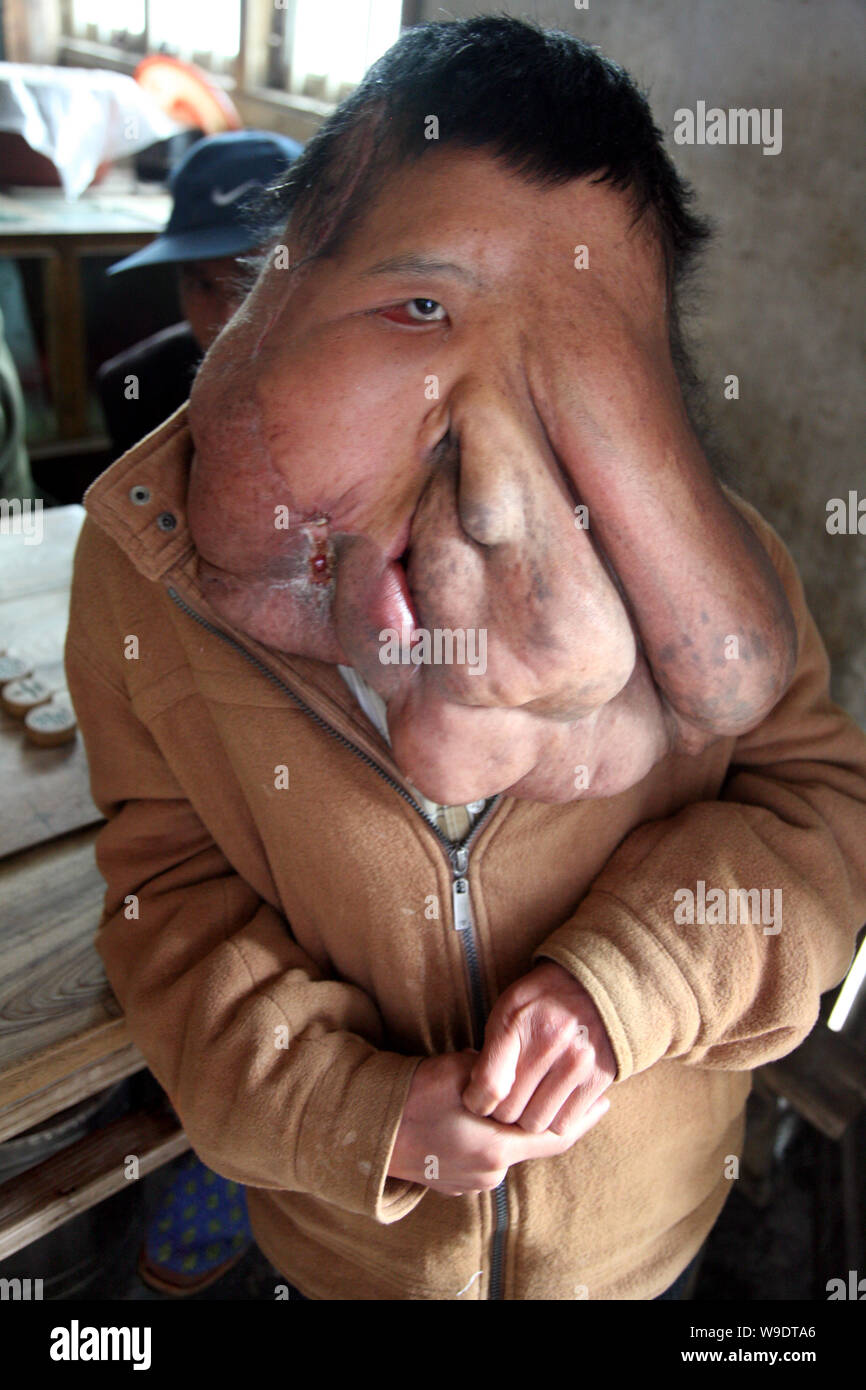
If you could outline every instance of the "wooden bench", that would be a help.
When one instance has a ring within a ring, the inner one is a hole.
[[[25,739],[20,722],[0,712],[0,1142],[6,1141],[146,1067],[145,1059],[129,1039],[124,1020],[93,944],[105,888],[94,858],[94,843],[102,818],[90,795],[86,759],[81,739],[59,748],[36,748]],[[0,1185],[0,1260],[125,1186],[125,1156],[136,1154],[141,1176],[190,1147],[169,1106],[126,1116]],[[0,535],[0,648],[12,647],[35,662],[37,673],[62,663],[73,553],[85,510],[77,506],[44,510],[42,543],[28,545],[23,534]]]

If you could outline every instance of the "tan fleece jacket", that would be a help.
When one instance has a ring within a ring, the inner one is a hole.
[[[650,1299],[665,1290],[702,1244],[731,1189],[727,1156],[740,1154],[750,1069],[793,1050],[815,1023],[820,995],[844,976],[866,908],[866,738],[828,698],[827,660],[789,555],[770,527],[738,500],[778,569],[796,616],[801,654],[792,686],[760,728],[696,757],[671,756],[628,793],[553,807],[504,797],[492,801],[460,855],[413,805],[386,743],[363,714],[333,666],[278,654],[218,622],[201,592],[184,511],[191,443],[183,408],[92,485],[75,566],[66,671],[90,761],[93,795],[107,818],[96,849],[108,890],[96,944],[136,1041],[178,1112],[196,1152],[218,1172],[246,1184],[255,1239],[283,1275],[313,1299]],[[565,1155],[514,1166],[498,1192],[454,1198],[385,1176],[411,1077],[421,1057],[479,1044],[485,1014],[500,992],[544,956],[558,961],[588,988],[606,1024],[618,1066],[610,1112]],[[711,888],[782,889],[782,928],[676,923],[676,892]],[[455,931],[451,884],[465,874],[471,894],[473,925]]]

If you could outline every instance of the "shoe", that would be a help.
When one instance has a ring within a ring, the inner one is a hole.
[[[243,1186],[206,1169],[194,1153],[189,1153],[175,1170],[152,1218],[138,1258],[138,1272],[144,1283],[158,1292],[180,1297],[197,1293],[213,1285],[245,1255],[253,1243]]]
[[[245,1248],[210,1270],[197,1275],[181,1273],[153,1266],[148,1259],[146,1243],[143,1243],[139,1252],[137,1268],[140,1278],[151,1288],[161,1293],[176,1297],[184,1297],[196,1294],[206,1289],[215,1283],[245,1256],[250,1246]]]

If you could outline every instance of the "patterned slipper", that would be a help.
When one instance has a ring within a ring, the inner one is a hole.
[[[182,1296],[207,1288],[216,1281],[244,1255],[253,1242],[243,1186],[208,1170],[192,1152],[182,1162],[161,1199],[148,1228],[146,1239],[139,1256],[138,1271],[145,1283],[161,1292]]]

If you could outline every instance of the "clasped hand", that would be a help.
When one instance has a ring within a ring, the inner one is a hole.
[[[605,1114],[611,1103],[604,1095],[616,1075],[616,1064],[605,1028],[589,994],[563,967],[547,960],[519,979],[500,996],[488,1019],[481,1053],[471,1050],[423,1059],[414,1073],[388,1170],[389,1176],[413,1181],[450,1196],[497,1188],[511,1164],[565,1152]]]

